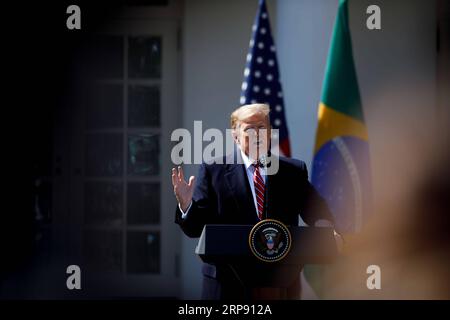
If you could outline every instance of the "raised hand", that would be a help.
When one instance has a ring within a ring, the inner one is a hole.
[[[178,168],[178,172],[176,168],[172,168],[172,182],[174,190],[174,193],[181,208],[185,212],[188,208],[192,200],[194,188],[195,177],[190,175],[189,182],[185,182],[183,170],[179,165]]]

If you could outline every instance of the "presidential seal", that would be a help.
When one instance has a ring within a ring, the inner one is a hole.
[[[249,237],[249,245],[252,252],[257,258],[265,262],[274,262],[283,259],[288,253],[291,248],[292,239],[288,228],[280,221],[272,219],[267,219],[261,221],[254,226],[250,232]]]

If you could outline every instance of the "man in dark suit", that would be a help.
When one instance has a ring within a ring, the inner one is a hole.
[[[204,224],[255,224],[262,219],[276,219],[287,225],[298,225],[298,214],[307,225],[314,225],[316,221],[328,221],[333,225],[333,219],[326,204],[309,182],[306,164],[299,160],[277,157],[278,166],[275,173],[270,174],[264,164],[270,149],[271,132],[268,105],[262,104],[243,105],[231,114],[231,125],[233,138],[236,145],[235,152],[217,161],[201,164],[197,180],[193,175],[186,183],[181,167],[172,169],[172,182],[178,203],[175,220],[188,237],[200,237]],[[202,298],[207,299],[248,298],[252,296],[252,288],[248,288],[244,285],[234,269],[228,265],[218,265],[204,264],[202,269],[204,277]],[[299,298],[300,290],[300,280],[299,278],[287,288],[288,298]]]

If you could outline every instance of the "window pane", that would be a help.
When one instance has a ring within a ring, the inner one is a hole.
[[[128,125],[131,127],[159,126],[160,122],[160,89],[157,85],[152,87],[132,85],[133,86],[129,86],[128,107]]]
[[[102,272],[121,272],[122,268],[122,233],[118,230],[85,230],[84,235],[84,239],[83,250],[87,265],[94,270]]]
[[[85,223],[90,224],[108,226],[119,226],[122,224],[123,202],[123,187],[122,183],[116,182],[85,182],[85,199],[84,203],[85,209]]]
[[[85,160],[86,176],[118,176],[122,175],[123,165],[122,157],[123,143],[121,134],[117,134],[88,134],[86,137],[86,155]]]
[[[139,36],[137,37],[130,37],[128,42],[129,46],[128,65],[129,78],[161,78],[161,37],[151,37]]]
[[[128,175],[155,175],[159,173],[159,135],[155,134],[133,134],[128,136]]]
[[[88,72],[93,72],[93,76],[96,78],[123,78],[123,66],[124,60],[123,53],[123,37],[119,36],[101,35],[95,35],[88,44],[90,51],[89,64],[88,62],[89,68]]]
[[[160,221],[160,187],[159,183],[128,183],[128,187],[127,192],[128,196],[127,201],[128,213],[127,224],[158,224]]]
[[[126,234],[128,235],[127,244],[127,273],[160,273],[160,236],[159,232],[142,232],[130,231]]]
[[[87,105],[87,127],[91,129],[106,128],[115,128],[122,127],[123,123],[123,86],[120,84],[99,84],[97,85],[93,85],[89,96],[89,102]]]

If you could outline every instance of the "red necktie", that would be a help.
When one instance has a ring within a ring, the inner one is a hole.
[[[265,184],[265,183],[259,171],[259,164],[251,164],[254,168],[253,179],[256,197],[258,210],[258,217],[261,221],[263,217],[264,207]]]

